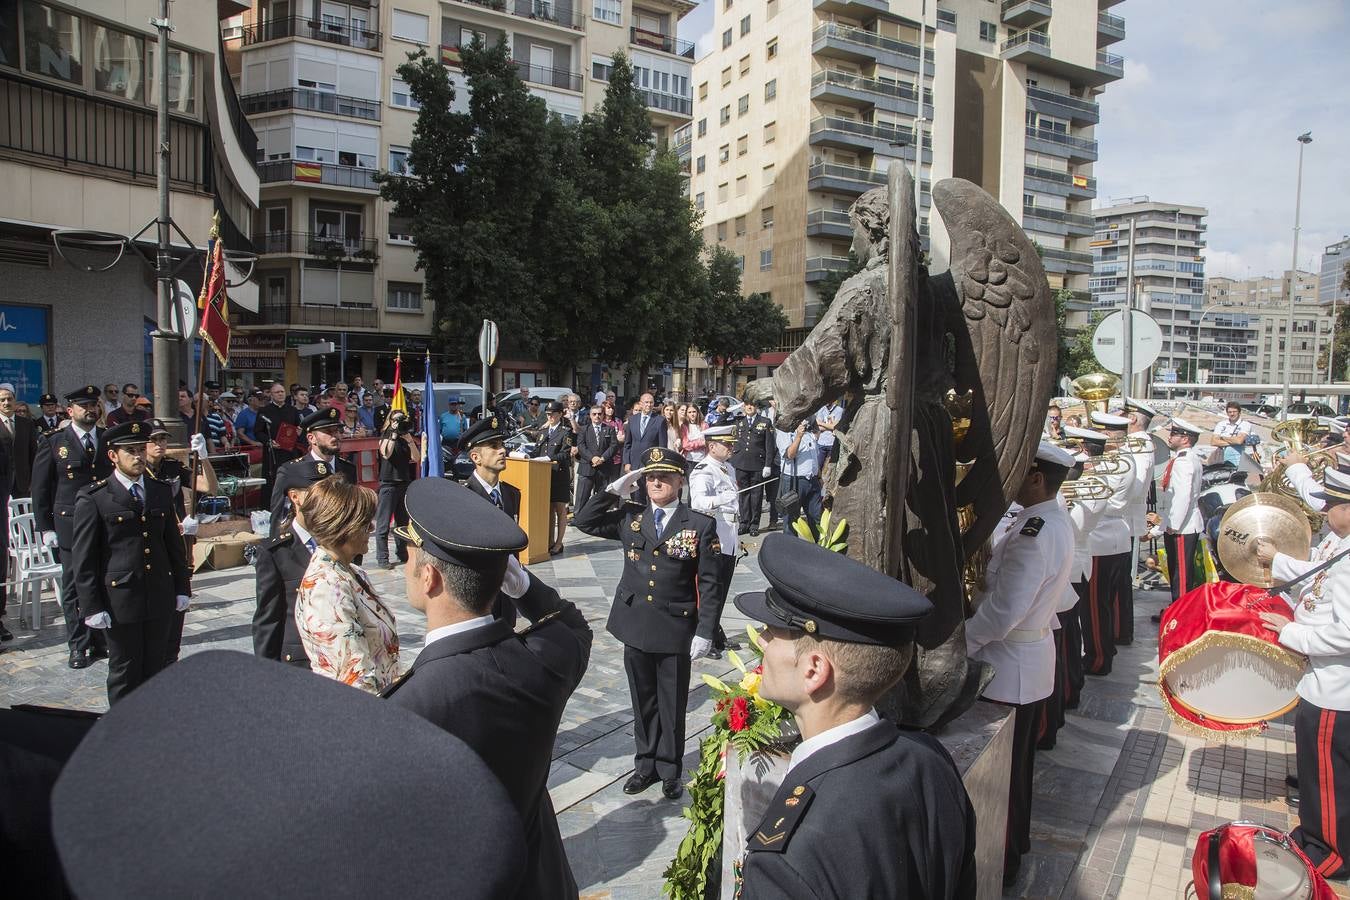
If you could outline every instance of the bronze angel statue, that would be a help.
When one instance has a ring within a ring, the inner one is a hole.
[[[848,554],[929,594],[935,612],[916,630],[914,658],[886,714],[918,727],[938,727],[966,710],[987,682],[988,673],[966,658],[963,622],[967,616],[969,565],[979,555],[1033,460],[1056,368],[1056,327],[1053,303],[1039,255],[1021,228],[989,194],[964,179],[945,179],[934,186],[931,196],[951,238],[951,270],[931,275],[921,260],[913,178],[902,165],[892,165],[888,187],[867,192],[853,205],[854,251],[865,267],[842,284],[831,306],[807,338],[769,378],[749,385],[748,396],[772,395],[778,403],[777,427],[789,431],[823,406],[839,400],[846,410],[836,431],[838,456],[824,488],[833,498],[833,514],[851,522]]]

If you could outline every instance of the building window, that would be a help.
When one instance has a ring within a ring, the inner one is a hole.
[[[761,226],[765,229],[772,229],[774,221],[774,208],[771,206],[761,208]]]
[[[738,99],[738,117],[746,115],[749,110],[749,95],[745,95]]]
[[[772,248],[768,248],[760,250],[760,270],[764,271],[772,269]]]
[[[620,25],[622,17],[622,0],[594,0],[593,7],[593,18],[599,21]]]
[[[144,78],[144,43],[141,38],[96,24],[94,31],[93,47],[94,57],[94,90],[139,103],[143,98]]]
[[[765,101],[771,101],[775,99],[776,95],[776,79],[772,79],[765,83],[764,90],[764,97]]]
[[[706,168],[706,155],[700,155],[696,161],[696,174],[701,174],[705,172]]]
[[[722,45],[723,49],[730,47],[733,37],[733,33],[732,29],[727,29],[722,36]]]
[[[393,38],[424,45],[429,44],[429,16],[393,9],[392,13],[391,34]]]
[[[762,171],[762,184],[767,187],[773,185],[775,180],[775,166],[771,164],[764,167]]]
[[[989,42],[996,42],[997,32],[996,24],[987,21],[979,21],[979,39]]]
[[[196,78],[196,59],[194,55],[186,51],[170,48],[168,54],[169,84],[168,83],[169,105],[172,111],[187,114],[195,114]],[[157,98],[157,45],[151,44],[148,48],[148,61],[147,97]],[[158,106],[157,101],[152,101],[152,105]]]
[[[699,90],[698,99],[702,101],[706,100],[708,95],[708,89],[709,87],[707,82],[700,83]]]
[[[23,26],[27,71],[79,85],[83,84],[81,29],[83,25],[78,17],[44,4],[30,1],[24,4]]]
[[[740,36],[744,36],[748,35],[751,29],[751,16],[747,15],[740,21]]]
[[[704,119],[698,120],[697,126],[697,135],[699,138],[706,136],[707,130],[707,121],[705,117]]]
[[[423,286],[416,283],[394,282],[390,281],[388,285],[388,292],[386,308],[391,311],[410,312],[422,312],[422,294]]]
[[[717,203],[725,203],[728,199],[728,183],[724,182],[719,184],[717,190]]]
[[[388,171],[393,174],[404,175],[411,175],[412,171],[409,163],[410,149],[405,147],[390,146],[389,151]]]
[[[721,108],[719,116],[719,123],[722,125],[726,125],[730,120],[730,106],[728,105]]]
[[[720,242],[725,242],[727,238],[727,223],[724,221],[717,223],[716,227],[717,241]]]
[[[736,195],[738,198],[747,196],[748,190],[748,176],[743,175],[736,178]]]
[[[721,83],[724,87],[730,84],[732,79],[732,67],[728,66],[722,70],[721,77]]]
[[[776,122],[771,122],[764,125],[763,142],[766,144],[773,143],[776,139]]]
[[[748,55],[742,57],[739,63],[739,73],[740,77],[745,77],[750,72],[750,56]]]
[[[738,272],[743,273],[745,266],[745,256],[740,254],[737,258],[737,268]]]
[[[766,17],[769,21],[775,18],[778,12],[778,4],[777,0],[767,0],[766,7]]]
[[[411,217],[392,215],[388,219],[388,238],[390,242],[407,243],[412,243],[413,239],[412,232],[412,222]]]
[[[747,233],[746,216],[742,215],[735,218],[735,232],[736,236],[743,236]]]
[[[737,155],[742,156],[748,154],[748,135],[742,135],[737,140]]]
[[[719,149],[719,163],[725,163],[729,161],[730,151],[730,144],[724,144]]]
[[[611,76],[612,68],[612,61],[609,57],[593,56],[592,63],[592,78],[599,81],[608,82]]]
[[[695,197],[695,207],[700,210],[705,210],[705,194],[702,192],[698,192]]]
[[[775,58],[778,54],[778,41],[776,37],[766,44],[766,59],[771,60]]]
[[[420,104],[411,94],[407,84],[400,79],[392,78],[391,83],[390,106],[411,110],[420,110]]]

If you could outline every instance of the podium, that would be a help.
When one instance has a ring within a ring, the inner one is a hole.
[[[519,524],[528,536],[528,546],[520,555],[520,561],[526,565],[549,560],[549,519],[552,467],[550,461],[525,460],[508,457],[502,479],[521,491],[521,500]]]

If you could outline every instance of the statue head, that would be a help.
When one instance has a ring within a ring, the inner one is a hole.
[[[854,227],[854,235],[851,250],[864,264],[874,256],[884,256],[888,251],[888,237],[890,213],[886,187],[880,187],[867,191],[850,207],[850,217]]]

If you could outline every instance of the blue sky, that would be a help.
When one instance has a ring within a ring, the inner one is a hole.
[[[1126,0],[1109,11],[1126,19],[1127,39],[1108,48],[1126,58],[1125,78],[1108,86],[1101,100],[1102,122],[1096,129],[1102,155],[1095,166],[1101,206],[1113,199],[1145,194],[1155,201],[1200,205],[1210,209],[1206,274],[1239,277],[1284,271],[1291,262],[1297,135],[1311,130],[1314,141],[1305,151],[1300,267],[1317,269],[1324,246],[1350,233],[1350,44],[1350,0]],[[680,23],[681,37],[697,41],[701,58],[712,38],[713,0],[706,0]]]

